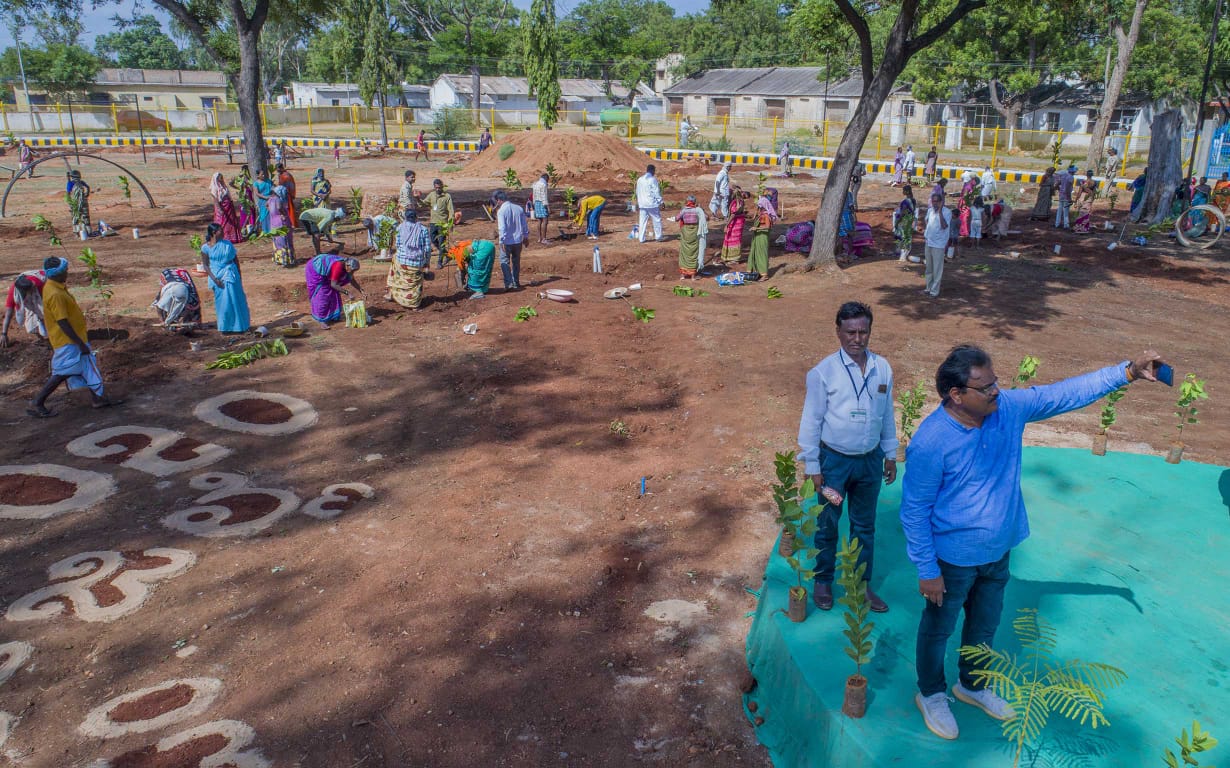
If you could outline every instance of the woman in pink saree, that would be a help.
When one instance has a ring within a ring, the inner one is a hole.
[[[744,228],[747,220],[746,199],[750,196],[736,186],[732,191],[729,209],[729,217],[725,229],[723,242],[720,257],[723,262],[732,263],[739,261],[741,257],[741,248]]]
[[[238,215],[238,220],[240,232],[245,239],[251,237],[258,231],[259,223],[259,215],[253,186],[254,182],[248,166],[246,164],[241,167],[240,174],[231,181],[231,187],[235,189],[239,208]]]
[[[235,245],[244,241],[241,235],[237,212],[221,173],[214,174],[210,184],[210,194],[214,204],[214,216],[213,221],[222,228],[222,237]]]

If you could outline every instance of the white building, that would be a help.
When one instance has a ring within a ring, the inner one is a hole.
[[[685,78],[664,89],[667,113],[710,121],[715,118],[769,120],[776,118],[784,121],[817,124],[824,122],[845,123],[850,119],[862,94],[862,78],[858,76],[826,81],[820,67],[768,67],[757,68],[709,69]],[[912,124],[921,119],[907,88],[896,88],[880,110],[880,122],[901,122]]]
[[[537,120],[537,98],[529,96],[528,79],[520,77],[483,76],[480,81],[480,121],[489,123],[493,114],[496,124],[511,125],[535,124]],[[601,110],[627,101],[633,93],[619,83],[612,83],[612,96],[606,95],[603,81],[588,79],[559,79],[562,96],[559,105],[564,112],[560,119],[572,123],[580,123],[583,118],[596,125]],[[430,88],[430,105],[432,110],[447,108],[472,108],[472,77],[467,74],[444,74],[439,76]]]
[[[290,106],[368,106],[361,98],[358,85],[351,83],[329,83],[291,82]],[[390,93],[389,107],[429,108],[429,87],[425,85],[414,85],[402,82],[400,100],[395,93]]]

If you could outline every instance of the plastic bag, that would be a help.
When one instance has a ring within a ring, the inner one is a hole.
[[[343,312],[346,322],[346,327],[366,328],[371,322],[371,318],[365,307],[365,301],[360,301],[343,304]]]

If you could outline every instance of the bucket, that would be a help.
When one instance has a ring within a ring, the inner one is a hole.
[[[1053,247],[1053,251],[1056,255],[1061,253],[1061,245],[1057,244]]]
[[[1109,250],[1113,250],[1117,248],[1118,244],[1119,243],[1113,241],[1108,244],[1107,249]]]
[[[954,258],[955,254],[955,247],[949,246],[946,252],[946,258],[950,259]]]
[[[139,229],[137,228],[133,228],[132,231],[132,235],[134,240],[139,239]]]

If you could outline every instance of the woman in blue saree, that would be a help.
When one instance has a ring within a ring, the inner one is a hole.
[[[201,249],[204,259],[204,266],[208,274],[208,283],[213,293],[218,331],[225,333],[243,333],[250,329],[250,315],[234,244],[223,237],[223,226],[212,222],[206,229],[206,242]]]

